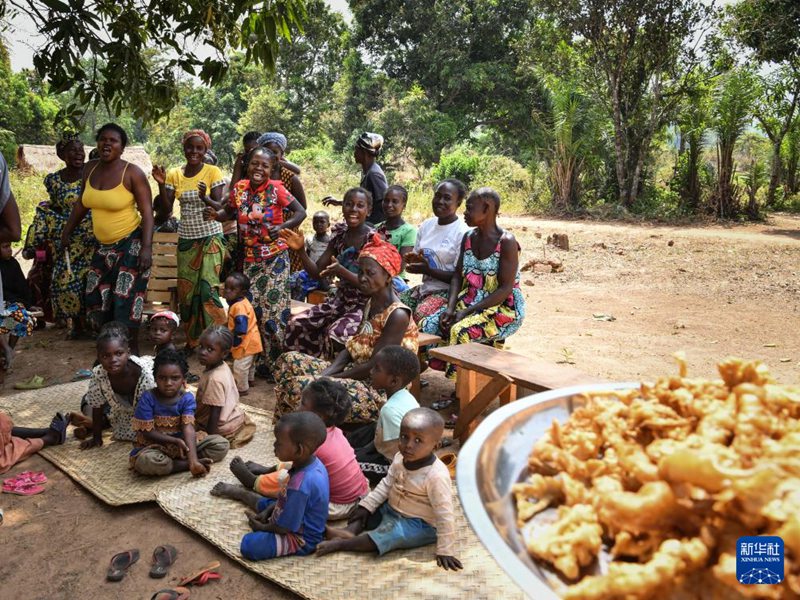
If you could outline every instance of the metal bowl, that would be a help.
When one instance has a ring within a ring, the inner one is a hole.
[[[525,543],[516,523],[516,507],[511,491],[512,485],[528,477],[528,458],[535,442],[544,435],[554,419],[565,422],[578,403],[578,396],[599,392],[621,391],[639,387],[639,383],[612,383],[583,385],[540,393],[520,399],[493,412],[479,425],[459,453],[457,465],[457,487],[463,509],[476,534],[498,563],[529,597],[539,600],[558,600],[559,579],[555,573],[533,560],[528,554]]]

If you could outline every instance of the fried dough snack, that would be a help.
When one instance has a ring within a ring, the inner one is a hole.
[[[685,359],[679,355],[680,376],[664,378],[635,390],[587,395],[565,423],[553,422],[547,434],[537,441],[529,458],[530,479],[513,487],[519,523],[532,557],[550,564],[569,583],[562,595],[569,600],[666,598],[688,579],[680,597],[721,597],[800,598],[800,387],[774,384],[764,364],[728,358],[717,366],[721,379],[713,381],[687,378]],[[785,581],[773,586],[741,586],[735,575],[735,543],[740,535],[779,535],[785,540]],[[587,567],[594,566],[604,546],[612,560],[598,575],[586,575]],[[555,522],[537,514],[550,508],[557,508]]]

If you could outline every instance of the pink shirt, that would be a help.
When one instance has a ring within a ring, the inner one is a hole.
[[[330,487],[330,502],[336,504],[349,504],[357,501],[369,493],[369,485],[356,460],[355,452],[346,439],[342,431],[337,427],[328,427],[326,440],[317,450],[315,454],[325,466],[328,472]]]

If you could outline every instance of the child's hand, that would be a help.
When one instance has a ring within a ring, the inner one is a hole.
[[[426,275],[430,273],[430,268],[426,261],[418,262],[408,262],[409,253],[404,257],[406,261],[406,269],[409,273],[416,274]]]
[[[440,326],[441,330],[445,333],[449,331],[452,325],[456,322],[455,316],[455,311],[448,308],[445,312],[440,318]]]
[[[253,531],[270,531],[268,524],[261,521],[256,514],[249,510],[244,512],[247,517],[249,525]]]
[[[331,206],[341,206],[343,205],[343,201],[336,199],[331,196],[326,196],[328,197],[323,198],[322,202],[324,206],[328,207]]]
[[[96,440],[93,438],[89,438],[81,442],[80,447],[81,450],[86,450],[95,447],[103,447],[103,442],[102,438]]]
[[[283,228],[280,226],[273,226],[275,225],[267,227],[267,232],[269,236],[270,241],[276,240],[279,236],[279,235]]]
[[[206,197],[207,187],[206,183],[202,181],[200,181],[197,186],[198,191],[198,195],[201,200],[205,202],[206,201]]]
[[[367,521],[371,514],[366,508],[360,506],[357,507],[348,520],[348,526],[352,523],[358,523],[362,531],[366,526]]]
[[[403,257],[407,265],[423,263],[427,262],[423,256],[422,257],[422,252],[416,252],[412,251],[407,253]]]
[[[442,568],[446,570],[452,570],[454,571],[463,569],[463,565],[456,557],[450,556],[440,555],[436,556],[437,565]]]
[[[181,451],[183,456],[187,456],[189,452],[188,446],[184,440],[175,436],[173,444],[179,447]]]
[[[196,462],[190,462],[189,469],[193,477],[203,477],[210,472],[210,467],[213,462],[212,460],[207,458],[203,458]]]
[[[305,248],[305,240],[303,235],[290,229],[281,229],[278,236],[286,242],[290,249],[297,251]]]
[[[214,221],[218,220],[218,215],[217,210],[210,206],[206,206],[203,211],[204,220],[209,221]]]

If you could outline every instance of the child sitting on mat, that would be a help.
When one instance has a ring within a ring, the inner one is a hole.
[[[204,476],[209,472],[211,463],[221,461],[228,452],[229,442],[221,435],[208,435],[204,432],[196,432],[194,427],[196,403],[193,394],[185,390],[184,385],[188,367],[182,354],[171,350],[166,350],[155,357],[153,371],[156,387],[142,394],[135,408],[131,424],[137,437],[130,455],[130,464],[132,469],[143,475],[161,476],[189,470],[195,478]]]
[[[314,453],[326,441],[326,427],[321,418],[313,412],[292,412],[282,416],[275,426],[275,454],[280,461],[292,463],[292,467],[281,481],[281,488],[276,500],[264,497],[248,489],[220,482],[211,490],[211,494],[241,501],[257,512],[246,511],[253,532],[244,535],[240,545],[242,557],[249,560],[260,560],[289,555],[307,555],[313,552],[323,537],[328,514],[329,498],[329,483],[328,474],[324,466]]]
[[[401,421],[407,412],[419,406],[418,402],[405,387],[419,375],[419,360],[413,352],[398,345],[389,345],[379,350],[375,356],[375,362],[370,374],[371,386],[376,389],[385,391],[388,400],[380,409],[378,421],[355,430],[348,435],[348,441],[355,450],[356,457],[361,469],[371,484],[376,486],[385,476],[397,452]]]
[[[315,453],[327,470],[330,484],[330,499],[328,520],[347,519],[358,505],[359,501],[369,493],[369,484],[362,473],[353,450],[339,427],[348,416],[352,403],[347,387],[331,378],[320,378],[310,383],[303,389],[300,410],[314,412],[323,420],[327,429],[326,440]],[[245,487],[265,496],[275,498],[279,492],[280,472],[290,467],[281,463],[271,467],[264,467],[253,462],[244,463],[237,457],[231,462],[230,469]]]
[[[228,304],[228,327],[233,335],[233,344],[232,349],[234,378],[240,395],[247,395],[250,387],[254,382],[256,357],[264,351],[259,330],[259,326],[254,308],[248,297],[251,283],[249,278],[241,272],[233,272],[226,279],[224,283],[223,296]]]
[[[402,420],[398,451],[387,475],[361,503],[344,529],[326,528],[326,535],[329,539],[320,543],[317,548],[318,556],[339,551],[376,552],[382,555],[392,550],[418,547],[436,542],[436,560],[438,565],[447,570],[463,569],[461,562],[455,557],[455,533],[450,475],[448,469],[433,452],[443,433],[444,421],[438,413],[428,408],[417,408],[408,412]]]
[[[204,331],[200,338],[197,349],[199,362],[206,368],[199,380],[197,392],[197,409],[195,417],[197,427],[209,434],[220,434],[230,442],[232,448],[240,447],[251,440],[255,432],[255,426],[247,417],[239,403],[239,396],[233,374],[224,360],[230,352],[234,337],[230,330],[223,325],[212,325]]]

